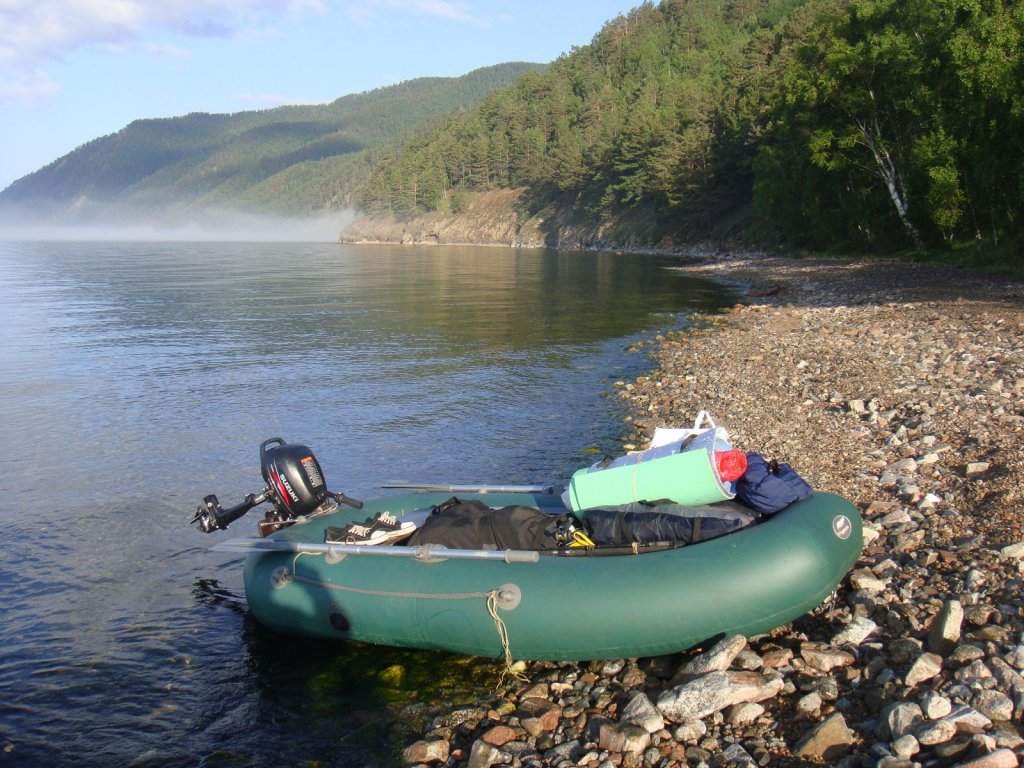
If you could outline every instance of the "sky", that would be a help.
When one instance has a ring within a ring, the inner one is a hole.
[[[227,0],[0,0],[0,190],[97,137],[114,133],[135,119],[174,116],[195,112],[229,113],[292,104],[328,103],[339,97],[426,76],[459,76],[480,67],[508,61],[550,62],[575,47],[588,44],[604,23],[640,4],[640,0]]]

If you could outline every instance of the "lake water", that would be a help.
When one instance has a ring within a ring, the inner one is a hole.
[[[0,522],[5,532],[0,568],[3,595],[0,641],[0,765],[105,766],[389,765],[430,706],[471,701],[497,682],[497,664],[442,654],[304,641],[272,635],[247,618],[241,583],[241,558],[208,550],[221,534],[204,535],[187,524],[202,496],[216,492],[225,507],[262,488],[257,451],[260,441],[276,435],[314,448],[330,487],[358,498],[380,495],[379,485],[391,481],[532,483],[562,481],[598,453],[617,452],[625,429],[611,383],[649,368],[648,357],[628,350],[633,342],[685,324],[689,312],[714,310],[731,300],[721,287],[679,276],[656,257],[509,249],[377,247],[274,243],[0,243]],[[232,526],[232,535],[251,533],[262,508]]]

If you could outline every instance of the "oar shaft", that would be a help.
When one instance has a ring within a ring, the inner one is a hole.
[[[510,563],[534,563],[539,561],[539,553],[535,551],[513,550],[482,550],[450,549],[435,545],[423,545],[415,547],[383,545],[362,545],[283,541],[274,539],[233,539],[214,545],[213,550],[251,553],[262,552],[289,552],[313,554],[350,555],[389,557],[410,557],[424,561],[455,559],[471,559],[498,560]]]
[[[410,490],[432,492],[469,493],[521,493],[525,494],[530,493],[553,495],[561,494],[563,488],[552,485],[534,485],[466,484],[462,485],[452,484],[404,483],[390,483],[380,487],[388,489]]]

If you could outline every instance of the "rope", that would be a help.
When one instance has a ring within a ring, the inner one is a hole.
[[[300,557],[304,555],[318,555],[321,553],[315,553],[299,551],[294,557],[292,563],[292,575],[294,579],[296,576],[296,568],[297,562]]]
[[[374,596],[417,599],[460,600],[467,599],[486,598],[487,612],[494,622],[501,646],[505,665],[498,686],[502,685],[508,675],[525,683],[527,678],[514,670],[507,627],[498,612],[499,588],[487,591],[458,593],[422,593],[387,591],[356,587],[332,583],[295,574],[295,567],[298,557],[304,554],[322,554],[299,552],[293,560],[292,567],[292,580],[327,589]]]
[[[414,599],[426,599],[455,600],[479,598],[490,598],[493,594],[496,600],[498,590],[460,593],[422,593],[387,591],[361,588],[321,581],[316,579],[293,574],[293,580],[303,583],[321,587],[328,589],[366,595]]]
[[[498,591],[494,590],[490,594],[487,601],[487,610],[494,622],[498,633],[502,648],[505,665],[500,677],[497,687],[501,688],[505,683],[507,676],[522,682],[528,682],[528,678],[521,673],[514,671],[506,625],[498,613],[498,607],[497,603]]]

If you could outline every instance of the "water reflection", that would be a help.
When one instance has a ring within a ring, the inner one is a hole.
[[[314,447],[331,488],[371,498],[386,481],[555,482],[592,459],[587,450],[614,450],[619,438],[614,399],[602,398],[611,378],[634,375],[648,366],[644,357],[623,352],[633,339],[684,323],[687,311],[713,309],[730,298],[718,288],[660,269],[658,259],[504,249],[358,248],[316,244],[0,243],[0,298],[6,329],[0,336],[0,492],[5,500],[0,516],[9,543],[0,556],[5,608],[0,638],[0,763],[62,767],[292,764],[317,761],[323,766],[394,765],[396,746],[435,702],[470,702],[494,685],[499,670],[494,662],[357,645],[327,645],[269,635],[249,621],[242,596],[241,559],[208,551],[213,540],[186,526],[197,502],[213,491],[227,503],[262,487],[256,447],[275,434]]]

